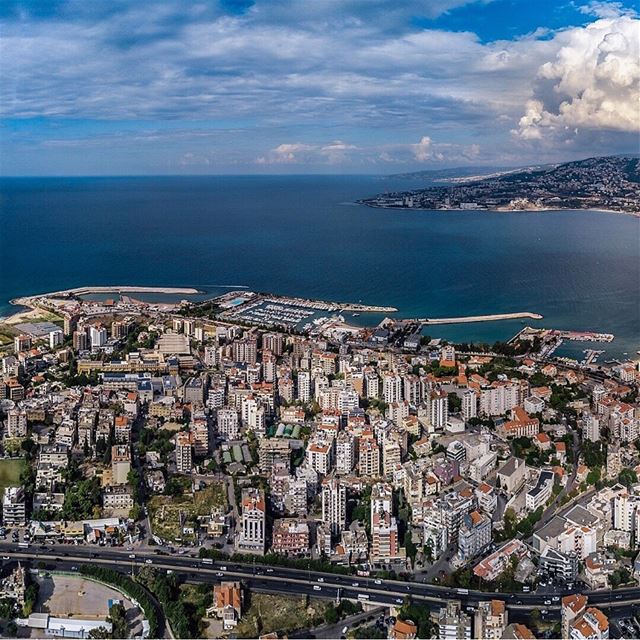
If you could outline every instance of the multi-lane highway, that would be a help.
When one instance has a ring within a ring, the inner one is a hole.
[[[559,612],[561,596],[569,591],[550,594],[526,593],[515,594],[457,589],[422,583],[387,580],[261,565],[258,558],[255,565],[222,560],[211,563],[193,555],[159,554],[150,550],[128,552],[120,548],[110,548],[85,545],[35,545],[25,548],[6,542],[0,542],[0,553],[4,562],[19,560],[37,566],[42,562],[48,569],[77,570],[84,564],[107,566],[118,571],[133,573],[143,566],[153,566],[159,569],[172,571],[190,582],[214,583],[223,580],[242,580],[253,589],[264,592],[306,594],[315,597],[331,599],[349,598],[373,605],[400,606],[408,595],[415,601],[436,607],[451,599],[458,599],[468,606],[476,606],[478,602],[492,598],[503,599],[512,612],[524,612],[536,608]],[[640,604],[640,587],[631,587],[622,589],[587,592],[590,604],[606,608]]]

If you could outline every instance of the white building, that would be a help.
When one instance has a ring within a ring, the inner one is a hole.
[[[341,531],[346,528],[346,488],[337,478],[326,478],[322,484],[322,521],[329,526],[333,534],[337,534]]]

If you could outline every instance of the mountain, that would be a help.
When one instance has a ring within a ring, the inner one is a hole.
[[[555,165],[541,166],[503,172],[477,179],[465,177],[449,178],[450,182],[459,183],[451,186],[438,186],[409,191],[386,193],[359,202],[370,206],[394,208],[443,209],[540,210],[547,209],[600,209],[640,214],[640,158],[633,156],[607,156],[591,158]]]

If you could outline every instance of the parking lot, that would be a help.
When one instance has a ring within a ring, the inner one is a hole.
[[[103,619],[109,615],[109,600],[120,600],[127,611],[127,620],[135,635],[142,632],[142,615],[139,609],[130,601],[117,591],[109,587],[78,576],[72,576],[55,574],[37,576],[37,580],[40,586],[38,606],[37,610],[48,611],[53,617],[68,617],[88,619]]]

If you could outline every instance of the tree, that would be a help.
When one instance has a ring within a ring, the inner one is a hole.
[[[324,616],[324,620],[326,624],[334,624],[339,621],[339,616],[338,612],[333,604],[329,602],[325,609]]]
[[[624,468],[620,473],[618,477],[618,481],[625,486],[629,488],[638,481],[637,474],[633,469],[629,468]]]
[[[109,613],[108,621],[110,621],[112,625],[112,638],[128,638],[128,625],[126,619],[126,609],[122,604],[118,603],[111,606]]]

